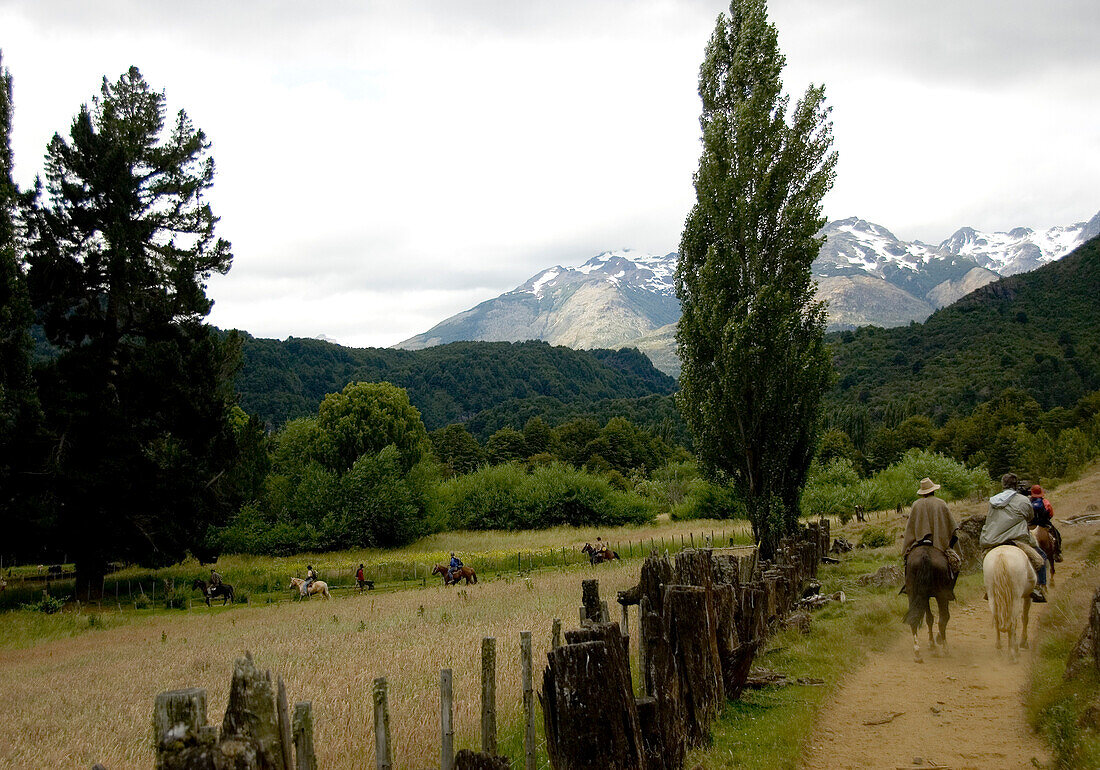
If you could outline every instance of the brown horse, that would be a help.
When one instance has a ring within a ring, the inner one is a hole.
[[[1049,586],[1054,587],[1055,561],[1057,546],[1054,536],[1047,527],[1039,525],[1031,529],[1041,551],[1046,555],[1049,571]]]
[[[947,652],[946,627],[950,617],[949,602],[955,599],[954,590],[956,576],[952,575],[945,553],[931,545],[918,545],[910,550],[906,558],[904,591],[908,596],[910,604],[904,621],[912,628],[915,660],[922,663],[917,633],[922,621],[926,619],[929,633],[929,647],[934,650],[937,643]],[[933,640],[933,617],[929,600],[933,597],[937,600],[939,635]]]
[[[195,579],[192,585],[193,589],[199,590],[203,593],[207,607],[211,605],[210,599],[220,596],[223,598],[223,607],[227,602],[232,603],[234,600],[234,590],[232,585],[223,583],[215,586],[210,586],[205,580],[199,579]]]
[[[605,561],[620,560],[618,553],[609,549],[605,550],[598,550],[588,543],[581,549],[583,553],[587,553],[592,566]]]
[[[444,585],[448,585],[457,584],[460,580],[465,579],[467,585],[478,582],[475,571],[470,566],[462,566],[455,571],[452,579],[450,572],[449,565],[443,564],[438,564],[433,568],[432,575],[439,574],[443,577]]]

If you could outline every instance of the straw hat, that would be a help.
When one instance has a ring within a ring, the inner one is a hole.
[[[940,485],[933,483],[931,479],[926,477],[920,481],[920,485],[917,491],[920,496],[928,495],[941,488]]]

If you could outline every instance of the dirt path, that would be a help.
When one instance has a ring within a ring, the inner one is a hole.
[[[945,766],[955,770],[998,768],[1031,768],[1049,762],[1049,750],[1027,725],[1022,695],[1029,679],[1030,651],[1021,651],[1020,661],[1014,664],[996,649],[990,614],[979,584],[968,584],[957,591],[960,601],[953,606],[948,631],[950,656],[929,654],[926,635],[922,634],[923,664],[914,663],[911,634],[900,624],[898,639],[883,653],[877,654],[844,681],[836,697],[823,709],[803,763],[804,770],[837,770],[844,767],[885,769]],[[1065,562],[1059,564],[1053,594],[1068,590],[1093,592],[1095,585],[1080,577],[1088,549],[1100,539],[1098,526],[1060,526],[1064,539]],[[1096,510],[1100,494],[1100,468],[1095,467],[1082,478],[1055,491],[1051,497],[1058,519]],[[1038,621],[1050,605],[1033,605],[1030,629],[1033,643],[1038,637]],[[974,505],[972,510],[955,512],[958,517],[984,511],[984,506]]]
[[[972,591],[953,609],[948,631],[950,654],[945,657],[927,653],[927,637],[922,638],[923,664],[914,663],[911,636],[905,629],[888,651],[876,656],[844,682],[837,697],[825,708],[804,765],[809,770],[835,770],[839,768],[881,768],[949,766],[952,770],[998,768],[1033,768],[1032,758],[1044,763],[1049,757],[1041,741],[1026,727],[1020,690],[1028,678],[1027,658],[1013,664],[995,650],[988,606]],[[889,719],[884,724],[866,724]]]

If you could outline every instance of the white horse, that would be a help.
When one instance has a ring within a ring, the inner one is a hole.
[[[1010,659],[1017,661],[1019,647],[1028,648],[1027,631],[1032,592],[1036,587],[1037,575],[1026,554],[1017,546],[1003,545],[991,550],[983,560],[983,575],[994,626],[997,633],[996,649],[1002,649],[1001,634],[1007,633]],[[1019,642],[1016,636],[1016,625],[1018,620],[1022,621]]]
[[[293,589],[296,588],[299,592],[301,597],[311,596],[315,594],[319,594],[326,600],[331,598],[328,585],[326,582],[318,580],[313,582],[309,587],[308,592],[305,586],[305,580],[297,577],[291,577],[289,588]]]

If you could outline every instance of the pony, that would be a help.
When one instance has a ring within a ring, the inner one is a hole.
[[[305,586],[306,581],[297,577],[291,577],[290,582],[289,589],[297,589],[299,592],[299,598],[308,598],[315,594],[320,594],[323,599],[327,600],[331,598],[328,585],[325,581],[316,580],[309,586],[308,591]]]
[[[436,564],[432,571],[432,575],[439,574],[443,576],[443,585],[448,585],[457,584],[460,580],[465,579],[467,585],[478,582],[475,571],[470,567],[465,565],[457,569],[454,573],[453,579],[450,575],[449,565],[445,564]]]
[[[234,602],[234,590],[232,585],[223,583],[215,586],[211,586],[203,579],[196,578],[192,584],[192,588],[196,590],[200,590],[204,596],[205,600],[207,606],[211,606],[210,598],[221,596],[223,599],[223,605]]]
[[[922,620],[927,619],[930,649],[934,651],[937,643],[947,652],[946,628],[950,617],[949,602],[955,600],[954,589],[956,578],[951,573],[946,554],[932,545],[918,544],[907,553],[905,565],[905,585],[903,592],[908,595],[909,606],[904,622],[912,628],[915,662],[922,663],[918,633]],[[937,600],[939,633],[937,638],[933,640],[933,618],[930,601],[933,597]]]
[[[595,549],[591,544],[587,543],[582,549],[582,553],[587,553],[591,565],[595,565],[604,561],[621,560],[617,552],[610,550],[602,551]]]
[[[1046,555],[1049,572],[1049,586],[1054,587],[1055,560],[1057,545],[1053,535],[1047,527],[1039,525],[1033,528],[1032,532],[1038,544],[1040,550]]]
[[[1016,546],[1003,545],[990,550],[983,560],[983,575],[994,626],[997,633],[996,649],[1002,649],[1001,634],[1007,634],[1010,659],[1015,663],[1020,648],[1028,648],[1027,631],[1032,592],[1036,586],[1037,575],[1026,554]],[[1016,628],[1018,620],[1022,621],[1020,637],[1017,641]]]

